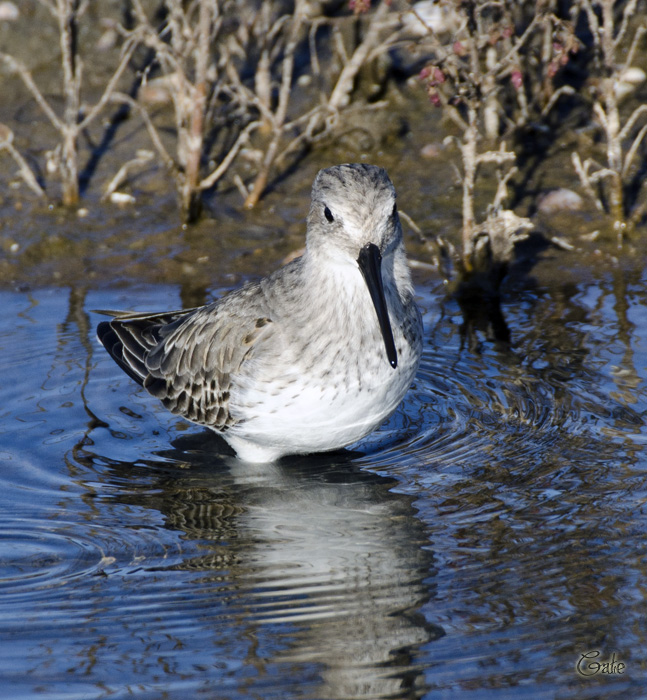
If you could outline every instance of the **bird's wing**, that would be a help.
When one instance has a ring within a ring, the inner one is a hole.
[[[257,302],[259,295],[249,288],[245,292],[245,304],[236,303],[238,295],[232,295],[221,301],[200,308],[159,314],[116,314],[112,320],[99,324],[97,333],[100,340],[121,368],[174,413],[179,414],[192,421],[223,431],[236,422],[228,410],[232,378],[240,373],[243,364],[251,354],[258,340],[272,331],[272,321]]]
[[[135,313],[97,309],[96,313],[112,317],[111,321],[101,322],[97,328],[97,336],[116,363],[135,381],[142,385],[148,373],[145,363],[148,353],[160,343],[174,323],[181,323],[188,315],[195,313],[196,308],[162,313]]]

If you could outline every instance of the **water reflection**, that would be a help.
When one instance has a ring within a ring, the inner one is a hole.
[[[421,667],[415,660],[417,648],[443,635],[442,628],[427,621],[420,611],[433,589],[434,563],[425,528],[417,516],[412,497],[394,491],[398,481],[358,469],[349,453],[310,458],[294,458],[275,465],[249,465],[233,458],[213,459],[216,436],[201,434],[177,439],[171,448],[159,454],[162,462],[147,461],[150,480],[144,493],[121,488],[109,498],[113,503],[156,510],[163,516],[166,529],[181,531],[183,540],[195,542],[199,553],[164,566],[157,562],[148,573],[180,571],[197,573],[191,584],[198,594],[198,605],[206,596],[223,608],[219,616],[224,624],[236,626],[243,637],[256,640],[256,651],[245,662],[265,674],[269,667],[315,667],[318,677],[307,696],[329,699],[419,697],[426,691]],[[108,467],[101,459],[104,476],[122,483],[125,475],[133,476],[133,464],[111,461]],[[96,470],[94,455],[83,446],[74,457]]]
[[[95,349],[88,307],[164,308],[177,305],[177,288],[148,287],[101,293],[83,288],[4,296],[6,322],[0,332],[1,398],[0,473],[0,627],[5,638],[0,663],[4,691],[13,697],[123,697],[236,699],[254,697],[308,698],[469,696],[495,698],[520,692],[532,697],[627,697],[640,695],[645,668],[644,581],[645,576],[646,408],[647,289],[644,270],[610,273],[594,283],[565,279],[549,289],[539,287],[503,303],[513,342],[500,344],[486,326],[475,327],[477,347],[460,334],[466,320],[456,302],[444,299],[440,290],[419,289],[428,312],[425,355],[412,392],[390,421],[361,445],[361,452],[289,460],[275,466],[248,470],[215,436],[199,433],[156,405]],[[597,647],[628,662],[628,674],[583,685],[573,670],[579,653]]]

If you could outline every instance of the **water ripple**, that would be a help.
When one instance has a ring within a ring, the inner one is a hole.
[[[510,350],[485,358],[467,353],[429,350],[425,352],[414,384],[398,413],[377,435],[368,437],[363,444],[373,465],[387,465],[395,461],[406,464],[422,458],[426,464],[447,465],[473,464],[477,460],[510,460],[529,465],[557,448],[566,450],[564,457],[590,455],[613,439],[623,444],[631,434],[638,443],[645,440],[645,420],[634,409],[616,402],[600,389],[604,378],[594,370],[581,370],[578,376],[569,375],[567,382],[559,372],[535,371],[524,366]]]
[[[16,644],[4,644],[0,674],[11,681],[11,697],[105,697],[109,694],[163,697],[217,697],[381,698],[424,697],[437,689],[458,695],[469,686],[495,696],[526,681],[538,689],[543,673],[572,680],[574,644],[596,643],[601,629],[639,669],[642,564],[645,560],[644,388],[618,359],[618,341],[605,325],[612,353],[582,344],[565,351],[555,338],[536,349],[535,318],[517,318],[517,344],[482,343],[477,351],[463,344],[455,317],[428,328],[423,359],[413,388],[389,421],[352,451],[287,459],[275,465],[247,466],[236,460],[216,436],[187,425],[157,406],[86,340],[80,307],[44,292],[39,300],[14,299],[17,345],[6,334],[0,366],[21,378],[2,385],[0,500],[0,622]],[[89,301],[89,308],[127,305],[129,299]],[[635,366],[645,361],[636,344]]]

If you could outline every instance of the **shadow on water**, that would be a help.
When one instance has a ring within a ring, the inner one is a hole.
[[[241,637],[255,642],[244,662],[267,674],[271,665],[303,665],[316,671],[303,697],[358,698],[422,697],[426,689],[417,649],[444,635],[441,627],[428,621],[420,610],[432,595],[435,566],[425,527],[417,516],[412,497],[393,490],[399,481],[363,470],[353,463],[353,453],[286,459],[275,465],[251,465],[227,456],[214,457],[222,442],[215,436],[201,433],[177,438],[169,449],[159,452],[160,462],[149,459],[139,464],[97,458],[84,444],[75,451],[75,462],[120,486],[107,496],[105,488],[93,495],[106,507],[116,505],[159,512],[164,528],[180,533],[184,548],[191,542],[191,553],[171,563],[141,561],[139,576],[164,576],[172,587],[174,573],[191,573],[184,595],[194,599],[195,613],[210,615],[218,608],[213,634],[218,634],[217,624],[233,625]],[[132,486],[145,474],[145,490]]]

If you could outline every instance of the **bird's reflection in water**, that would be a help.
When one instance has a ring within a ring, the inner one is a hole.
[[[442,635],[442,629],[428,621],[420,610],[432,593],[434,565],[427,535],[409,496],[395,491],[397,480],[358,469],[350,452],[287,459],[271,465],[248,464],[225,456],[213,457],[214,438],[197,435],[175,441],[172,449],[160,454],[166,464],[160,469],[154,506],[164,515],[167,527],[184,532],[185,539],[199,540],[202,556],[188,558],[173,567],[204,572],[196,581],[199,586],[217,584],[226,620],[257,640],[265,658],[254,660],[255,665],[279,664],[316,666],[320,680],[314,695],[324,699],[418,697],[425,692],[422,670],[416,663],[416,648]],[[183,464],[185,468],[168,471],[172,463]]]

